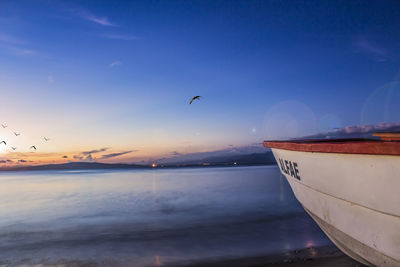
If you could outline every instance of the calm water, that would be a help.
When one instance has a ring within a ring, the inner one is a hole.
[[[330,244],[328,240],[303,210],[294,197],[290,188],[275,166],[257,167],[170,169],[164,170],[82,171],[0,172],[0,263],[54,263],[62,261],[90,261],[117,260],[140,266],[154,265],[159,266],[165,263],[179,263],[201,259],[228,258],[274,253],[305,247]]]

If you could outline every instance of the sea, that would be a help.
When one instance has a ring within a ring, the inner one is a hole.
[[[297,201],[285,178],[281,175],[277,166],[188,168],[115,170],[43,171],[0,172],[0,264],[19,265],[74,263],[124,263],[129,266],[144,266],[183,265],[200,261],[232,259],[279,253],[310,247],[330,245],[331,243]]]

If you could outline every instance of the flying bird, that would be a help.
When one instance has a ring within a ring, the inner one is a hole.
[[[51,139],[49,138],[43,137],[45,141],[49,141]]]
[[[6,144],[6,142],[5,141],[1,141],[0,144],[4,143],[5,146]]]
[[[10,147],[14,150],[16,150],[16,147]]]
[[[4,128],[7,128],[7,125],[2,124],[0,125]]]
[[[35,146],[34,145],[29,148],[32,149],[32,148],[36,150],[37,150]]]
[[[199,101],[201,96],[195,96],[190,100],[189,104],[192,104],[193,101],[197,99],[198,99]]]
[[[19,136],[20,134],[21,133],[14,132],[15,136]]]

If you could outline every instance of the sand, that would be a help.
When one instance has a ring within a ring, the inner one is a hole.
[[[178,263],[167,265],[166,266],[204,267],[208,266],[223,267],[249,267],[272,266],[278,267],[283,266],[287,266],[300,267],[304,266],[309,267],[317,266],[336,267],[338,266],[343,267],[358,267],[365,266],[352,259],[333,246],[326,246],[324,247],[314,247],[277,254],[260,256],[231,259],[219,259],[195,262],[190,262],[178,264]]]
[[[322,266],[327,267],[360,267],[364,266],[344,254],[334,246],[326,246],[322,247],[314,247],[282,253],[270,255],[263,255],[251,257],[247,257],[226,259],[211,259],[196,261],[160,263],[162,262],[144,266],[146,267],[158,267],[162,266],[166,267],[170,267],[174,266],[179,267],[259,267],[263,266],[282,267],[318,267]],[[48,267],[52,266],[65,267],[86,267],[109,266],[121,267],[140,266],[132,260],[117,260],[113,259],[107,260],[93,260],[89,261],[71,260],[66,259],[55,262],[45,262],[47,261],[33,263],[28,260],[19,262],[18,266],[23,266]],[[16,265],[0,261],[0,266],[14,266]]]

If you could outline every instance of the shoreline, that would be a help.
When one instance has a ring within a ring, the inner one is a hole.
[[[211,266],[216,267],[250,267],[273,266],[278,267],[293,266],[300,267],[321,266],[334,267],[338,266],[345,267],[360,267],[365,266],[346,255],[333,245],[326,246],[305,248],[291,251],[266,255],[255,256],[236,258],[208,260],[202,260],[190,262],[178,262],[166,264],[162,266],[201,267]]]
[[[305,248],[286,252],[255,256],[249,256],[234,258],[222,258],[200,260],[176,261],[164,262],[155,260],[154,264],[141,264],[131,259],[121,259],[77,260],[72,260],[64,259],[53,261],[32,261],[28,259],[22,259],[16,262],[0,261],[0,266],[12,266],[16,265],[31,266],[41,266],[46,267],[55,266],[69,266],[78,267],[83,266],[87,267],[108,266],[122,267],[135,266],[160,267],[158,266],[168,267],[255,267],[269,266],[278,267],[317,267],[321,266],[328,267],[363,267],[364,265],[350,258],[333,245]]]
[[[237,167],[246,167],[269,166],[278,166],[276,162],[275,163],[253,164],[240,164],[226,163],[210,164],[206,165],[202,164],[175,165],[162,165],[154,167],[150,165],[121,164],[101,163],[101,167],[96,166],[70,167],[66,164],[57,164],[43,165],[31,166],[9,167],[0,167],[0,173],[20,172],[24,172],[49,171],[80,171],[103,170],[151,170],[174,169],[197,168],[204,168]],[[80,164],[81,162],[77,162]]]

